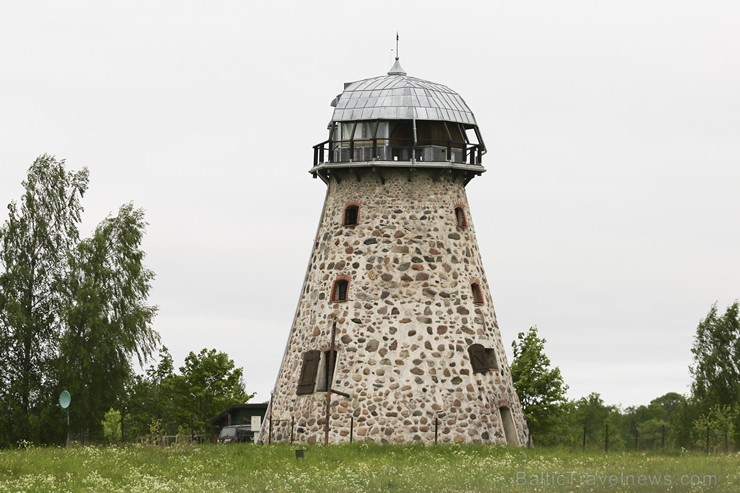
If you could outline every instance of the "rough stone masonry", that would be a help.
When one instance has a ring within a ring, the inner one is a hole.
[[[331,180],[301,297],[272,399],[272,442],[323,443],[326,419],[326,391],[296,394],[306,351],[328,351],[333,327],[336,320],[336,359],[331,385],[349,396],[331,395],[329,443],[348,442],[352,431],[354,440],[386,443],[435,442],[435,427],[438,442],[507,443],[526,444],[526,428],[510,374],[479,252],[462,176],[434,169],[384,170],[382,178],[372,171],[354,170],[336,174]],[[494,351],[496,367],[475,373],[468,348],[477,344]],[[349,280],[347,300],[335,302],[331,299],[334,282],[341,277]],[[342,225],[347,204],[359,205],[356,226]],[[470,283],[479,283],[484,299],[476,304]],[[459,226],[455,208],[463,209],[466,223]],[[266,421],[260,439],[266,444],[270,427]],[[512,420],[513,429],[505,430],[504,418]]]
[[[345,84],[343,92],[334,99],[328,140],[314,146],[314,167],[309,171],[327,184],[327,193],[305,280],[274,391],[259,438],[263,442],[338,443],[352,440],[385,443],[484,443],[525,445],[528,431],[511,378],[465,192],[467,182],[485,171],[480,162],[486,150],[473,113],[461,97],[444,85],[408,76],[397,59],[388,74]]]

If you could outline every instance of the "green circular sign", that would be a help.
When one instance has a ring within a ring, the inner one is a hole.
[[[71,400],[71,396],[69,392],[65,390],[61,392],[59,399],[59,405],[64,409],[68,408],[70,404]]]

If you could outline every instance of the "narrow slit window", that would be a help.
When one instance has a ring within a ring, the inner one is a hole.
[[[358,224],[359,214],[359,205],[352,204],[345,207],[344,211],[343,226],[355,226]]]
[[[474,282],[470,284],[474,303],[477,305],[481,305],[484,304],[484,299],[482,291],[479,283]]]
[[[349,281],[346,279],[339,279],[335,281],[332,291],[332,301],[337,302],[344,302],[348,300],[348,291]]]
[[[464,207],[458,206],[456,207],[455,208],[455,215],[458,229],[459,228],[466,228],[467,226],[467,222],[465,212],[463,208]]]
[[[304,353],[299,381],[296,393],[299,395],[312,394],[314,390],[321,352],[317,350],[312,350]]]

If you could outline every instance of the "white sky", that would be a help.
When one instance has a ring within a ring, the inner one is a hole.
[[[91,174],[83,234],[128,200],[145,209],[150,224],[145,243],[148,265],[157,275],[151,299],[161,309],[154,325],[179,366],[187,352],[211,346],[228,353],[244,369],[247,388],[265,401],[274,383],[296,305],[326,187],[309,176],[313,145],[325,139],[333,98],[346,82],[383,74],[390,68],[396,29],[401,33],[400,60],[410,75],[442,83],[459,92],[473,110],[489,150],[484,162],[489,171],[467,186],[473,217],[505,344],[534,323],[547,340],[546,353],[561,368],[573,399],[597,391],[611,404],[642,404],[669,391],[688,391],[690,349],[696,325],[716,300],[722,310],[740,295],[740,7],[737,1],[630,0],[442,2],[345,2],[39,1],[0,2],[0,221],[7,217],[6,203],[19,197],[27,168],[42,152],[66,159],[69,170],[88,166]]]

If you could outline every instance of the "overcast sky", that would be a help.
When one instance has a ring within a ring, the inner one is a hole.
[[[400,61],[410,75],[447,85],[461,94],[475,114],[489,150],[483,162],[489,171],[467,186],[472,214],[505,345],[536,323],[553,364],[560,367],[573,399],[598,391],[608,404],[639,405],[670,391],[688,392],[692,339],[698,322],[716,301],[722,310],[740,296],[740,2],[663,0],[346,2],[0,1],[0,222],[7,218],[6,203],[22,195],[21,183],[33,159],[45,152],[66,159],[68,169],[90,168],[91,178],[82,233],[87,237],[98,222],[128,200],[145,209],[149,226],[144,246],[147,264],[157,275],[150,301],[160,307],[154,326],[180,366],[186,353],[212,347],[227,352],[244,371],[247,389],[266,401],[275,380],[302,283],[325,192],[324,183],[309,176],[313,145],[326,139],[332,99],[342,90],[343,83],[384,74],[391,65],[396,30],[401,31]]]

